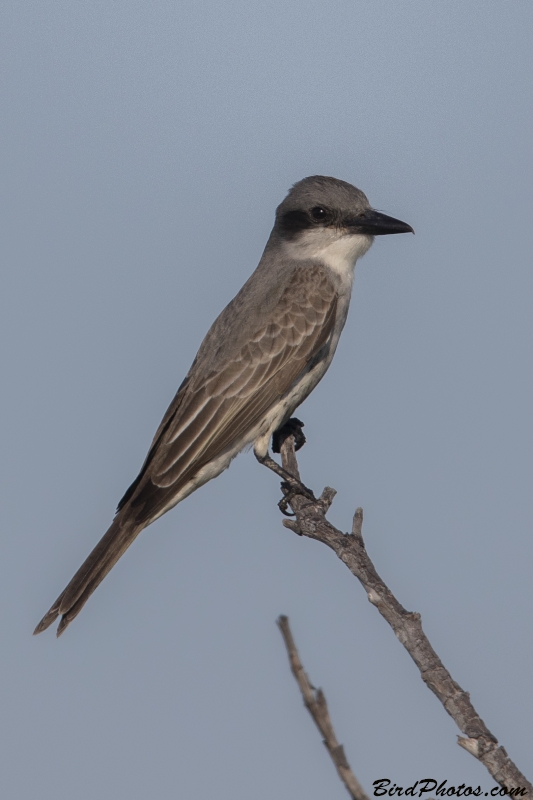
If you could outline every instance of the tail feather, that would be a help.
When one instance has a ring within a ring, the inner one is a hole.
[[[34,630],[34,634],[39,634],[50,626],[61,614],[61,618],[57,631],[57,636],[61,635],[72,620],[76,617],[91,595],[126,550],[145,526],[131,523],[121,525],[119,516],[113,523],[76,573],[70,582]]]

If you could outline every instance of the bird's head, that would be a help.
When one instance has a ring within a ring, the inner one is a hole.
[[[348,252],[352,252],[354,261],[370,247],[374,236],[410,232],[414,232],[410,225],[373,209],[364,193],[354,186],[341,180],[324,176],[310,176],[296,183],[276,211],[276,220],[274,229],[283,242],[288,246],[294,257],[311,258],[325,249],[339,245]]]

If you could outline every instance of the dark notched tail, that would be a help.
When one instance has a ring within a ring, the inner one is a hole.
[[[34,634],[38,634],[47,629],[61,614],[61,618],[57,631],[57,636],[61,635],[70,623],[79,613],[91,595],[126,550],[145,526],[141,524],[126,523],[120,524],[120,514],[85,561],[62,593],[34,630]]]

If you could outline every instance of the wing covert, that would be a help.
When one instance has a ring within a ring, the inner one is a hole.
[[[228,359],[221,369],[213,370],[202,377],[189,374],[191,380],[173,414],[169,411],[155,439],[145,466],[135,485],[147,474],[157,497],[161,493],[175,495],[198,470],[233,444],[241,440],[290,389],[328,339],[335,323],[337,300],[336,291],[324,268],[318,265],[295,270],[268,322],[259,327],[232,359]],[[149,493],[142,491],[144,505],[151,506]],[[145,507],[143,515],[149,510]]]

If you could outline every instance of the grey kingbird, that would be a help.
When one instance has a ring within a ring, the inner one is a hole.
[[[284,424],[322,378],[332,361],[348,313],[356,260],[368,251],[376,235],[413,232],[409,225],[372,209],[364,193],[349,183],[329,177],[313,176],[297,182],[277,209],[274,226],[257,269],[215,321],[203,341],[191,367],[162,420],[140,472],[119,503],[113,523],[34,631],[40,634],[61,615],[57,631],[58,637],[78,614],[92,593],[142,530],[206,482],[219,475],[239,452],[252,443],[257,459],[287,478],[268,452],[270,437]]]

